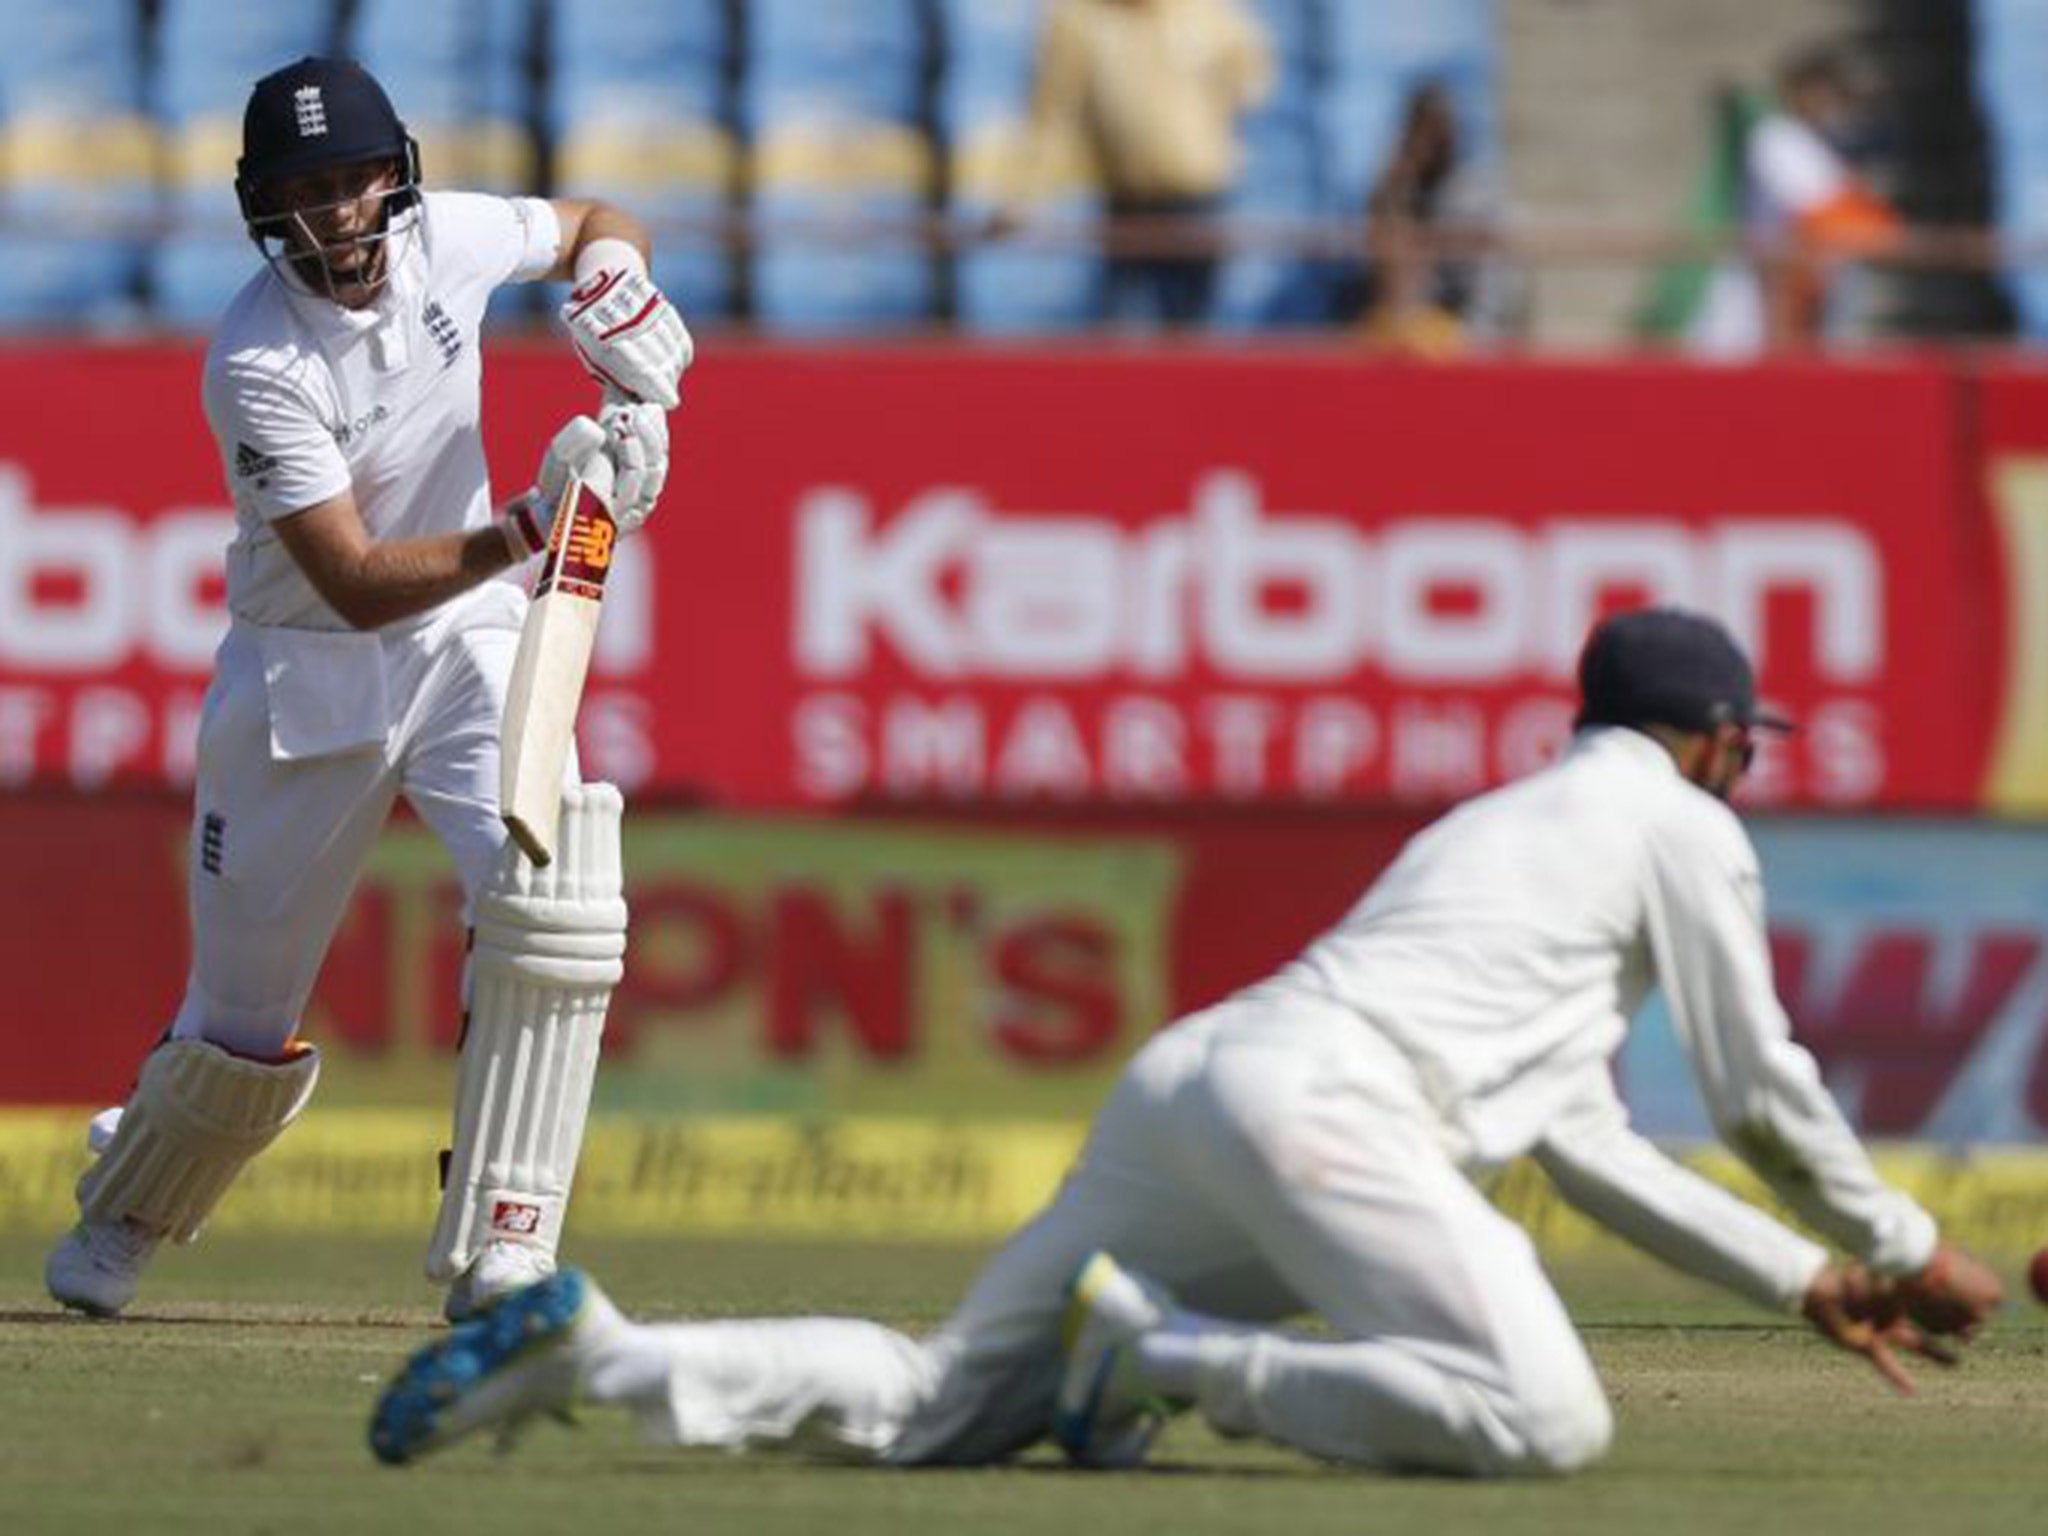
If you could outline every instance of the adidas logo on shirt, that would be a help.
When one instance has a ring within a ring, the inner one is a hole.
[[[266,475],[275,470],[279,461],[273,456],[261,453],[245,443],[237,442],[234,457],[235,472],[238,478],[245,479]],[[261,487],[266,483],[259,479],[257,484]]]
[[[225,832],[225,817],[217,812],[208,812],[202,817],[201,866],[205,873],[219,876],[222,872]]]

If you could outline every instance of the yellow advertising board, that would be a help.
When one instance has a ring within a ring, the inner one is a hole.
[[[772,1117],[666,1119],[614,1116],[593,1121],[579,1176],[574,1222],[580,1233],[992,1243],[1044,1204],[1080,1148],[1085,1126],[1066,1120],[946,1122],[924,1117],[863,1117],[813,1123]],[[316,1108],[251,1166],[217,1212],[212,1226],[221,1231],[326,1231],[425,1236],[436,1204],[435,1156],[445,1133],[442,1116],[428,1111]],[[2048,1240],[2048,1150],[2005,1150],[1960,1157],[1898,1146],[1879,1152],[1880,1171],[1931,1209],[1948,1237],[1991,1255],[2027,1254]],[[70,1191],[85,1163],[81,1118],[73,1111],[0,1109],[0,1230],[59,1231],[74,1217]],[[1563,1203],[1533,1164],[1514,1165],[1494,1187],[1494,1197],[1552,1256],[1580,1252],[1612,1240]],[[1760,1186],[1725,1153],[1689,1156],[1696,1169],[1752,1199],[1764,1200]]]
[[[610,1006],[597,1109],[641,1114],[974,1115],[1063,1118],[1091,1112],[1117,1066],[1170,1015],[1170,931],[1185,856],[1172,838],[724,814],[629,816],[625,852],[630,920],[626,975]],[[444,854],[424,828],[402,824],[381,838],[322,974],[305,1029],[328,1055],[322,1100],[355,1105],[434,1107],[449,1101],[462,969],[461,902]]]
[[[1995,527],[2003,543],[2009,629],[2005,696],[1984,795],[1987,807],[2010,814],[2038,816],[2048,811],[2048,459],[2026,455],[2000,455],[1990,459],[1987,476]]]

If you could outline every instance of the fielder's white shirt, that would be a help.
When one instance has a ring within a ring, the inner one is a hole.
[[[1916,1269],[1932,1256],[1936,1226],[1916,1204],[1881,1181],[1791,1028],[1773,988],[1758,861],[1738,818],[1725,804],[1684,780],[1663,746],[1634,730],[1583,730],[1560,763],[1463,805],[1417,835],[1356,907],[1264,987],[1338,1001],[1402,1050],[1445,1122],[1448,1142],[1470,1163],[1487,1167],[1533,1151],[1573,1203],[1670,1261],[1772,1303],[1795,1302],[1825,1257],[1818,1247],[1663,1156],[1628,1127],[1610,1064],[1651,984],[1660,984],[1709,1111],[1721,1134],[1795,1212],[1842,1246],[1887,1272]]]
[[[279,543],[270,524],[351,489],[368,532],[377,541],[472,530],[494,515],[480,429],[480,324],[491,293],[504,282],[539,278],[554,265],[562,238],[558,218],[546,200],[436,191],[425,196],[390,239],[391,277],[371,307],[351,312],[267,266],[231,302],[206,359],[203,398],[234,500],[238,530],[227,557],[227,602],[233,616],[248,624],[320,630],[347,629]]]

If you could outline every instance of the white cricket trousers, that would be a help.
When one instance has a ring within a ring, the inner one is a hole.
[[[1169,1285],[1187,1307],[1210,1318],[1196,1406],[1220,1432],[1264,1437],[1322,1458],[1374,1467],[1488,1475],[1571,1471],[1599,1457],[1611,1441],[1612,1416],[1588,1356],[1523,1232],[1495,1211],[1448,1157],[1407,1064],[1355,1017],[1321,1000],[1269,994],[1236,998],[1157,1035],[1128,1066],[1056,1200],[995,1255],[952,1318],[924,1342],[863,1321],[816,1319],[631,1327],[586,1377],[586,1393],[633,1407],[650,1439],[690,1445],[783,1446],[908,1464],[991,1461],[1044,1436],[1060,1371],[1058,1333],[1065,1283],[1096,1248]],[[1305,1337],[1254,1326],[1303,1311],[1320,1314],[1337,1337]]]
[[[465,919],[505,837],[498,811],[499,730],[526,599],[516,588],[494,581],[449,603],[425,623],[378,632],[387,720],[377,739],[346,750],[280,760],[273,714],[288,708],[284,689],[300,689],[289,708],[318,711],[322,678],[291,678],[268,666],[255,631],[238,624],[222,644],[202,715],[188,881],[194,955],[173,1035],[202,1038],[245,1056],[275,1055],[297,1028],[328,947],[376,838],[401,794],[448,850],[465,893]]]

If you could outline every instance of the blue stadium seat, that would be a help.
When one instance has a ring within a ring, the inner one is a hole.
[[[1048,0],[944,0],[938,13],[943,65],[935,117],[949,166],[949,211],[960,228],[970,231],[984,223],[1002,201],[1028,113],[1039,31]],[[1078,170],[1069,183],[1048,195],[1033,211],[1033,232],[1045,237],[1037,250],[1025,240],[966,246],[954,260],[955,316],[963,329],[982,334],[1025,334],[1078,329],[1098,320],[1103,306],[1103,261],[1094,243],[1099,233],[1100,199]]]
[[[648,221],[655,231],[654,278],[692,321],[730,316],[736,304],[736,264],[725,242],[702,229],[730,210],[739,170],[732,93],[736,45],[725,0],[671,0],[664,5],[620,6],[616,0],[555,0],[551,61],[550,130],[556,145],[556,184],[565,195],[607,197]]]
[[[741,124],[752,135],[792,122],[918,122],[923,112],[924,75],[931,45],[921,0],[751,0],[741,8],[746,66],[741,95]]]
[[[628,120],[675,117],[724,121],[730,111],[729,90],[736,42],[728,0],[667,0],[624,6],[617,0],[553,0],[549,45],[551,126],[557,132],[575,122],[609,114]]]
[[[19,330],[111,326],[133,321],[144,245],[143,225],[153,209],[155,136],[145,112],[139,11],[132,0],[71,0],[56,6],[7,0],[0,7],[7,44],[0,52],[0,188],[7,219],[0,227],[0,327]]]
[[[428,186],[518,194],[539,188],[539,162],[530,65],[540,0],[358,0],[341,47],[377,76],[421,147],[422,174]],[[535,289],[507,285],[494,295],[487,315],[494,324],[522,324],[534,316]]]
[[[1308,227],[1327,206],[1320,139],[1310,98],[1285,84],[1244,126],[1244,169],[1226,212],[1226,222],[1253,237],[1288,224]],[[1337,264],[1277,247],[1270,250],[1245,250],[1226,257],[1219,270],[1214,323],[1219,329],[1234,331],[1317,325],[1329,320]]]
[[[1035,64],[1039,31],[1052,0],[938,0],[935,16],[941,74],[937,107],[942,132],[952,128],[961,104],[993,98],[1019,105],[1028,91]]]
[[[1266,33],[1267,40],[1275,56],[1283,82],[1309,84],[1326,52],[1324,6],[1327,0],[1246,0],[1246,8]]]
[[[1260,226],[1311,221],[1327,207],[1327,168],[1314,105],[1324,74],[1326,54],[1320,0],[1257,0],[1249,9],[1265,30],[1274,57],[1275,79],[1271,93],[1243,124],[1244,165],[1226,216],[1229,224],[1254,235]],[[1225,258],[1218,276],[1215,323],[1221,329],[1235,331],[1316,324],[1327,320],[1334,279],[1332,264],[1282,250],[1242,252]]]
[[[754,0],[745,6],[740,121],[749,135],[751,184],[761,231],[752,266],[755,315],[769,329],[790,333],[827,334],[920,326],[933,319],[937,301],[937,263],[915,232],[876,235],[876,224],[913,222],[930,214],[936,167],[924,101],[929,42],[921,0]],[[847,225],[865,225],[854,238],[839,232]]]
[[[2001,237],[2015,242],[2038,243],[2048,235],[2048,98],[2042,95],[2041,82],[2048,77],[2048,9],[2027,0],[1976,0],[1974,17],[1976,93],[1990,143],[1994,218]],[[2048,340],[2048,270],[2034,264],[2008,268],[2003,279],[2014,306],[2021,334],[2034,341]]]
[[[242,226],[233,188],[243,112],[251,86],[263,75],[308,54],[331,52],[337,44],[334,0],[164,0],[157,45],[156,107],[167,142],[169,167],[165,203],[173,227],[152,252],[151,283],[157,318],[168,326],[197,331],[207,330],[261,261]]]
[[[538,0],[359,0],[343,47],[377,76],[419,142],[432,185],[508,193],[532,192],[538,183],[530,62]]]
[[[1316,33],[1332,61],[1371,59],[1412,72],[1430,72],[1452,58],[1495,52],[1498,38],[1497,0],[1378,0],[1362,6],[1354,0],[1313,0],[1320,13]]]
[[[878,130],[831,139],[778,138],[756,148],[753,163],[760,231],[752,266],[755,317],[767,328],[790,334],[835,334],[920,327],[936,317],[937,287],[936,259],[910,225],[927,215],[932,166],[929,146],[910,135]]]
[[[1352,0],[1321,0],[1325,67],[1319,90],[1318,110],[1331,211],[1340,214],[1361,213],[1396,136],[1408,98],[1421,85],[1434,81],[1448,89],[1462,129],[1476,154],[1491,159],[1498,139],[1494,84],[1499,55],[1494,0],[1400,0],[1361,6]]]

